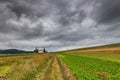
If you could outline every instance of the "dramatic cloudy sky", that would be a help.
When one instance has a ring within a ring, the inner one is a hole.
[[[32,50],[37,46],[41,48],[46,47],[49,51],[60,50],[75,48],[82,47],[97,45],[120,42],[120,0],[69,0],[0,0],[0,49],[4,49],[15,48],[27,50]]]

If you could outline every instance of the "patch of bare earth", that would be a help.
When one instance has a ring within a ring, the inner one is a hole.
[[[7,80],[4,76],[0,76],[0,80]]]
[[[101,80],[108,80],[111,76],[109,73],[105,72],[99,72],[95,73],[99,76],[100,76]]]

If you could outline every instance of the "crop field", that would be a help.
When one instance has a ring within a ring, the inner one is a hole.
[[[4,54],[0,55],[0,80],[120,80],[120,54],[118,53],[103,54],[102,52],[101,54],[95,53],[75,53],[77,54],[70,52],[59,52],[57,55],[56,53],[50,54],[21,54],[8,55]]]
[[[112,52],[109,56],[109,54],[105,54],[101,53],[103,54],[87,53],[80,53],[75,54],[67,52],[65,52],[67,53],[63,52],[59,54],[60,58],[64,61],[63,62],[67,64],[68,66],[73,72],[76,75],[77,79],[78,80],[120,80],[120,62],[119,64],[120,58],[120,54],[112,54]],[[116,60],[115,58],[116,56]]]
[[[54,54],[50,54],[50,53],[48,54],[20,54],[22,55],[18,54],[10,55],[8,54],[4,54],[0,55],[0,80],[76,80],[76,78],[65,64],[60,61],[57,55],[53,53]]]
[[[47,53],[43,54],[35,53],[17,54],[0,54],[0,80],[120,80],[120,53],[117,45],[117,49],[115,49],[109,52],[108,49],[109,48],[104,47],[105,52],[101,48],[98,47],[100,49],[99,50],[90,50],[85,49],[85,51],[77,50],[66,51],[51,53]],[[98,51],[101,49],[103,51]],[[92,49],[94,49],[93,47]]]
[[[85,52],[87,53],[83,52],[85,53],[78,53],[74,55],[77,55],[85,57],[94,58],[98,59],[107,60],[115,62],[120,62],[120,52],[116,52],[118,53],[114,52],[108,53],[109,54],[104,53],[92,52],[93,53]]]
[[[51,58],[53,56],[49,55],[44,55],[46,54],[42,55],[39,55],[41,56],[37,55],[26,54],[22,55],[0,55],[0,80],[32,80],[36,74],[40,72],[43,67],[46,67],[44,66],[48,64],[47,63]]]

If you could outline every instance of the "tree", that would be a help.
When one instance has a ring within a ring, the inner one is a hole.
[[[36,49],[33,51],[36,53],[38,53],[38,50],[36,46]]]
[[[46,52],[45,48],[43,48],[43,52]]]

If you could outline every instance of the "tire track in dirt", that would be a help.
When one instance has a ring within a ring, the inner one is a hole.
[[[35,78],[35,80],[44,80],[45,76],[46,78],[47,72],[51,66],[53,61],[53,59],[50,59],[52,60],[48,60],[50,61],[48,62],[46,67],[42,70],[43,71],[39,73],[41,74],[38,74]]]
[[[58,56],[58,60],[61,70],[61,71],[63,75],[64,80],[77,80],[76,75],[75,77],[75,73],[74,75],[73,73],[68,67],[60,58],[60,56]]]
[[[57,55],[53,54],[54,55],[53,59],[49,62],[46,68],[44,68],[40,76],[35,79],[37,80],[76,80],[76,77],[74,75],[67,66],[68,65],[66,65],[61,61]]]
[[[43,79],[46,80],[64,80],[62,75],[60,67],[58,62],[57,57],[58,56],[54,55],[54,58],[51,66],[48,70],[45,78]]]

